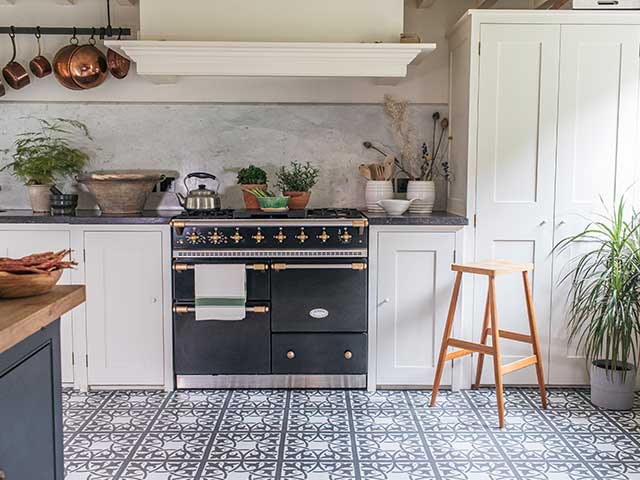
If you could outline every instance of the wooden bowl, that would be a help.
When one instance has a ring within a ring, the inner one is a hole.
[[[60,269],[48,273],[38,274],[39,273],[27,274],[14,274],[6,272],[0,272],[0,298],[19,298],[40,295],[49,292],[58,282],[64,270]]]

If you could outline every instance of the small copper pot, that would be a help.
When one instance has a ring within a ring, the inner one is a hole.
[[[91,38],[89,44],[83,45],[77,48],[71,55],[69,61],[69,70],[72,80],[82,89],[90,89],[100,86],[106,79],[108,75],[107,57],[95,46],[95,39]]]
[[[0,82],[0,97],[3,97],[6,93],[6,91],[4,86],[5,85]]]
[[[69,66],[71,55],[79,48],[77,39],[75,36],[71,38],[70,44],[60,49],[56,54],[53,61],[53,71],[56,78],[60,84],[69,89],[74,90],[81,90],[81,87],[74,82],[70,71]]]
[[[112,49],[108,49],[107,54],[107,60],[109,71],[116,79],[124,79],[128,75],[130,68],[130,60],[119,54]]]
[[[38,55],[31,60],[29,64],[30,69],[34,76],[38,78],[43,78],[51,74],[53,70],[52,66],[48,59],[42,55],[40,37],[41,39],[40,27],[36,27],[37,31],[35,36],[36,36],[38,48]]]
[[[13,53],[12,59],[10,61],[2,70],[2,75],[9,86],[14,89],[18,90],[30,84],[30,78],[25,68],[19,63],[15,61],[16,57],[16,53],[15,34],[12,26],[12,31],[9,35],[12,43]]]

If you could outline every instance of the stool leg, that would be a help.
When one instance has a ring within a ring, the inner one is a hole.
[[[541,402],[543,409],[547,408],[546,388],[545,385],[544,374],[541,351],[539,341],[532,295],[527,271],[522,273],[526,300],[529,324],[532,341],[533,353],[537,358],[536,369],[537,377],[541,398]]]
[[[462,276],[462,272],[457,272],[451,299],[447,320],[445,325],[437,367],[434,382],[430,404],[430,408],[434,406],[438,395],[441,378],[443,372],[448,346],[448,342],[451,335],[460,288]]]
[[[491,300],[489,291],[488,290],[484,314],[484,318],[481,336],[480,344],[486,345],[488,335],[487,333],[490,326],[490,300]],[[475,383],[472,387],[474,389],[478,389],[480,385],[484,361],[485,353],[479,353],[477,365],[477,369]]]
[[[492,344],[494,351],[493,358],[496,389],[496,395],[499,421],[499,425],[501,429],[505,427],[504,416],[504,408],[503,387],[501,366],[500,345],[500,341],[498,321],[495,290],[495,278],[492,274],[489,278],[489,295],[491,298],[490,304],[491,314]]]

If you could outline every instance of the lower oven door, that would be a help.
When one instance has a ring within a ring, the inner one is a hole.
[[[271,267],[272,332],[367,332],[367,262],[340,259],[335,261],[331,260],[279,263],[273,263]]]
[[[174,316],[174,367],[176,375],[219,375],[242,374],[265,374],[271,372],[271,347],[270,316],[268,307],[248,305],[246,317],[243,321],[196,321],[193,306],[176,306]]]

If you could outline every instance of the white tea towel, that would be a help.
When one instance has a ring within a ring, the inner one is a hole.
[[[197,264],[195,268],[195,295],[196,321],[220,320],[225,321],[236,321],[245,319],[246,313],[246,268],[244,264]]]

